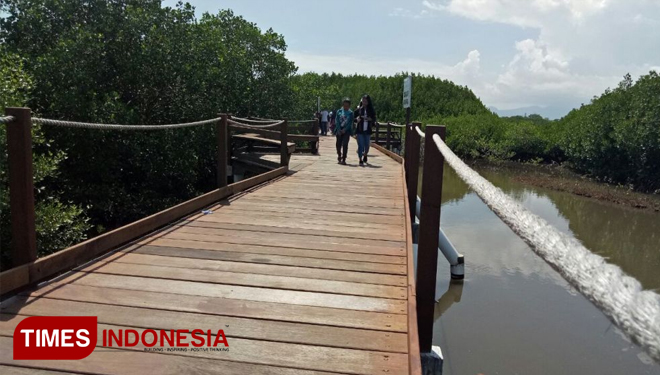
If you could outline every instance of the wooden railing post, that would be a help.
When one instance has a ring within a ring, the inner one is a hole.
[[[389,151],[390,150],[391,138],[391,123],[389,122],[387,123],[386,134],[386,147]]]
[[[311,134],[318,137],[319,136],[320,120],[317,118],[315,118],[313,124]],[[316,154],[318,153],[318,149],[320,145],[319,141],[313,141],[311,142],[310,143],[310,150],[312,154]],[[327,128],[327,124],[326,122],[326,126]]]
[[[417,126],[421,128],[421,123],[413,123],[406,126],[405,156],[406,166],[406,174],[407,182],[409,207],[411,220],[414,222],[416,213],[416,201],[418,188],[419,172],[420,139],[420,137],[416,130]]]
[[[228,129],[228,114],[221,114],[221,120],[216,124],[217,142],[217,186],[220,188],[227,186],[227,175],[228,153],[228,138],[229,134]]]
[[[378,122],[376,122],[375,133],[375,144],[379,145],[379,133],[380,123]]]
[[[423,174],[417,264],[416,290],[418,326],[421,352],[430,352],[432,347],[436,281],[438,250],[438,239],[440,227],[440,218],[444,159],[433,140],[433,135],[438,134],[444,141],[445,137],[445,126],[426,126],[425,133]]]
[[[410,191],[411,175],[411,168],[410,166],[411,160],[409,151],[411,147],[410,142],[412,135],[412,130],[414,130],[410,124],[407,124],[405,128],[404,153],[404,160],[405,176],[406,184],[408,191]],[[415,216],[411,215],[412,222],[414,222],[414,217]]]
[[[7,144],[9,175],[10,214],[11,224],[11,251],[12,267],[16,267],[36,260],[37,256],[36,243],[35,205],[34,198],[33,168],[31,129],[31,110],[27,108],[6,108],[5,114],[16,118],[10,123],[6,124],[7,128]]]
[[[281,132],[280,136],[281,146],[280,152],[281,150],[281,156],[280,165],[283,166],[288,166],[288,141],[287,137],[288,133],[288,127],[287,120],[284,120],[281,126]]]

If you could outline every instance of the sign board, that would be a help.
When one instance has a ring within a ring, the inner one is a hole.
[[[413,77],[409,76],[408,77],[404,79],[403,90],[403,108],[411,108],[411,104],[412,82],[412,78]]]

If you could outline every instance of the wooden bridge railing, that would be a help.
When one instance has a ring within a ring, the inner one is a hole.
[[[244,124],[240,126],[257,131],[268,129],[280,143],[280,167],[233,184],[227,184],[227,169],[231,138],[229,134],[229,115],[222,114],[219,118],[184,124],[160,125],[132,125],[94,124],[33,118],[29,108],[6,108],[6,117],[0,117],[0,126],[7,126],[10,210],[11,220],[11,241],[10,254],[12,261],[11,268],[0,273],[0,297],[11,294],[80,265],[146,234],[232,195],[282,175],[288,171],[287,120],[278,120],[259,127],[251,124]],[[214,124],[217,131],[217,189],[132,223],[128,224],[42,258],[37,258],[36,226],[33,175],[31,126],[33,122],[48,125],[96,129],[135,130],[155,130]]]
[[[315,155],[318,151],[319,135],[320,126],[318,118],[307,120],[287,120],[288,128],[288,142],[296,142],[296,152],[310,152]],[[276,120],[250,116],[246,120],[252,121],[257,125],[266,121],[278,121]],[[307,147],[300,147],[306,144],[309,146]]]
[[[372,141],[379,146],[383,146],[388,150],[401,154],[403,150],[402,148],[403,136],[406,126],[390,122],[384,123],[376,122],[373,130]],[[382,132],[386,133],[384,137],[382,137]]]
[[[419,334],[419,345],[421,353],[430,353],[432,348],[437,266],[443,177],[444,157],[433,143],[432,134],[438,134],[444,141],[445,137],[445,126],[427,126],[424,141],[424,156],[422,184],[422,201],[421,214],[419,220],[419,237],[417,255],[417,268],[415,284],[417,325]],[[378,144],[374,146],[395,160],[403,164],[407,195],[406,199],[411,223],[407,223],[412,227],[415,220],[418,186],[421,138],[416,129],[421,127],[421,123],[412,123],[405,127],[405,158],[389,150]]]

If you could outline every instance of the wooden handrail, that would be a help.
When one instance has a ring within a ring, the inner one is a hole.
[[[285,166],[276,169],[212,191],[147,217],[98,236],[55,253],[20,266],[0,273],[0,296],[5,296],[11,293],[53,277],[60,273],[68,271],[77,266],[91,260],[129,242],[191,214],[195,214],[200,210],[230,196],[285,174],[289,168]]]
[[[42,258],[37,259],[32,149],[31,129],[32,125],[30,108],[6,108],[6,114],[13,117],[12,122],[7,124],[7,131],[12,239],[12,268],[0,274],[0,296],[4,295],[46,279],[105,253],[112,249],[237,192],[286,173],[288,169],[288,138],[299,140],[319,139],[308,135],[287,135],[288,126],[286,120],[276,125],[280,130],[269,130],[247,126],[232,125],[232,127],[266,135],[280,141],[281,157],[280,168],[230,185],[227,184],[227,167],[229,159],[229,115],[220,113],[220,121],[216,122],[217,153],[216,157],[217,189],[153,215],[121,227]]]

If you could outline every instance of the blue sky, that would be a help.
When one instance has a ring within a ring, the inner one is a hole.
[[[225,1],[191,0],[199,14],[229,8],[263,29],[272,28],[284,36],[288,46],[287,57],[296,63],[300,72],[313,71],[386,75],[407,71],[436,75],[470,87],[486,105],[502,109],[529,113],[529,106],[549,117],[559,117],[619,82],[625,73],[630,73],[636,78],[652,69],[660,70],[660,0],[443,0],[439,1],[367,0],[357,1],[339,0],[229,0]],[[174,5],[175,1],[166,0],[165,5]]]

